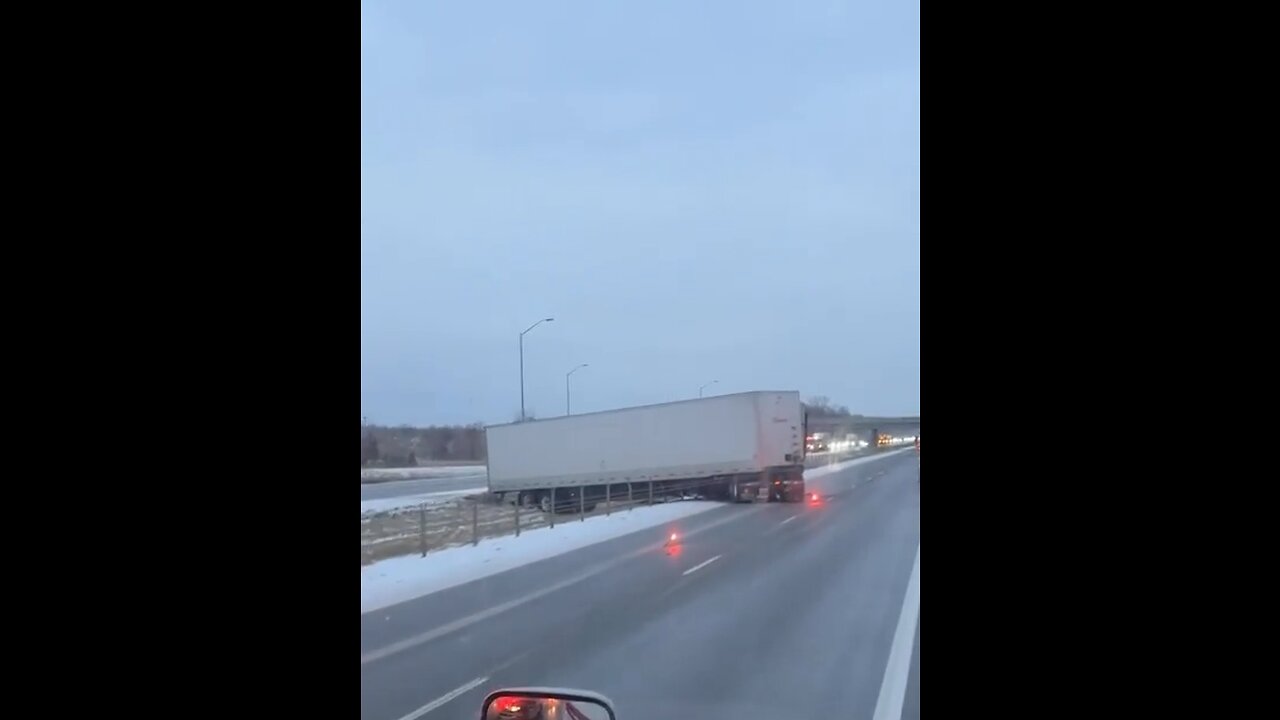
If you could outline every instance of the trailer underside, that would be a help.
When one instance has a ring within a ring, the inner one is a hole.
[[[601,503],[611,502],[616,504],[664,502],[676,498],[701,498],[731,502],[802,502],[805,491],[802,465],[769,468],[760,473],[692,478],[671,479],[592,485],[580,485],[546,488],[537,488],[494,492],[502,500],[516,502],[528,507],[538,507],[545,512],[565,512],[590,511]]]

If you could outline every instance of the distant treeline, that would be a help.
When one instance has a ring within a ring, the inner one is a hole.
[[[811,417],[859,417],[861,416],[852,415],[846,406],[840,405],[833,405],[827,397],[823,396],[813,396],[803,403],[804,408]]]
[[[483,423],[462,426],[432,426],[424,428],[417,428],[406,425],[391,427],[369,425],[361,427],[361,467],[413,467],[426,462],[459,461],[483,461],[486,457]]]

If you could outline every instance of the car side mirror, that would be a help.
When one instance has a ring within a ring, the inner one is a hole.
[[[617,720],[611,701],[602,695],[588,691],[563,688],[533,687],[499,689],[489,694],[482,705],[481,720]]]

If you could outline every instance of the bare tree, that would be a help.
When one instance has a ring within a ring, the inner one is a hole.
[[[483,423],[477,423],[464,426],[433,426],[422,428],[403,425],[394,428],[367,426],[362,436],[361,447],[361,467],[373,465],[389,467],[416,466],[421,459],[440,461],[485,460],[486,454]]]

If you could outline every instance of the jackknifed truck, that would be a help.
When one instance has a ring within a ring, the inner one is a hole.
[[[794,502],[803,501],[806,419],[798,391],[756,391],[490,426],[486,427],[488,491],[526,506],[538,506],[544,511],[590,509],[602,501],[694,495],[737,502],[773,501]]]

